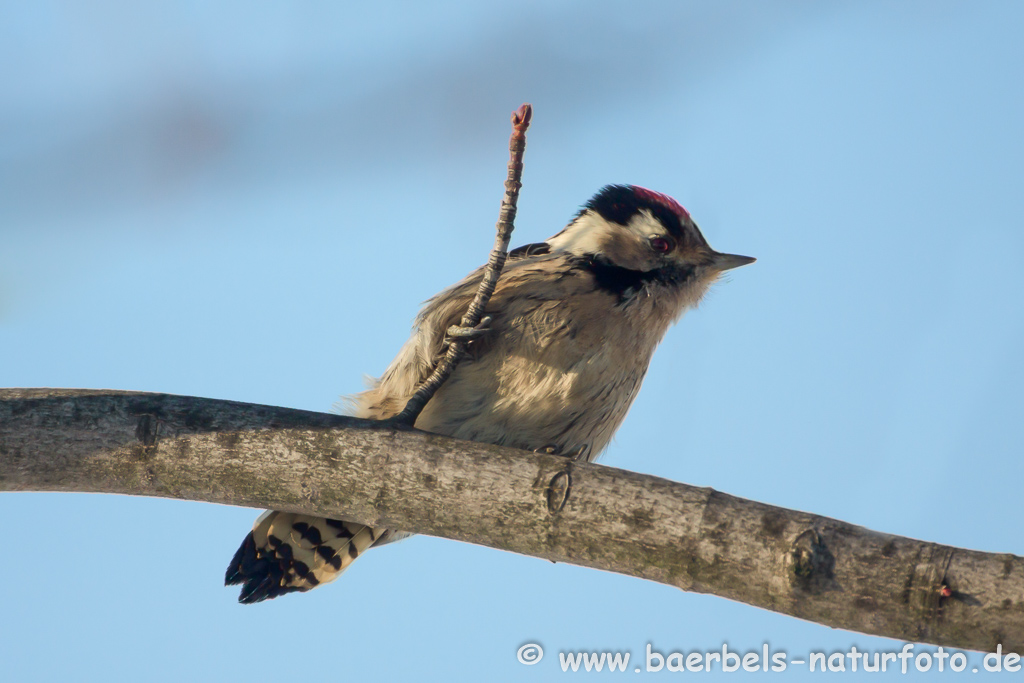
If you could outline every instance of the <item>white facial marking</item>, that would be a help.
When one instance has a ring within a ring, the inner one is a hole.
[[[603,244],[613,229],[611,225],[599,215],[592,211],[587,211],[562,231],[547,241],[553,250],[565,251],[578,255],[600,253]]]
[[[646,239],[652,236],[668,236],[668,232],[664,226],[654,217],[648,209],[641,209],[639,213],[632,218],[627,228],[641,238]]]
[[[549,239],[548,243],[553,250],[565,251],[578,255],[601,253],[613,233],[625,230],[644,240],[654,235],[667,236],[668,234],[664,226],[646,209],[642,209],[639,213],[633,216],[627,226],[610,223],[596,212],[588,211],[555,236]]]

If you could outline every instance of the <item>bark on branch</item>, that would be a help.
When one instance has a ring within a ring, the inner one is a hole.
[[[918,642],[989,651],[1001,643],[1004,651],[1024,651],[1024,559],[1013,555],[977,552],[879,533],[832,519],[741,499],[718,492],[600,465],[570,462],[567,458],[469,442],[336,415],[192,397],[123,392],[47,389],[0,389],[0,490],[83,491],[166,497],[309,513],[465,541],[548,559],[637,576],[693,591],[713,594],[834,627]]]

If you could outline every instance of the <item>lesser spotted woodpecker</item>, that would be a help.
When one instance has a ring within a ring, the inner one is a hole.
[[[512,249],[486,312],[491,317],[490,330],[470,344],[467,356],[422,411],[415,424],[418,429],[460,438],[593,460],[608,444],[638,392],[653,353],[669,326],[698,302],[724,271],[754,262],[754,258],[713,251],[686,210],[669,196],[635,186],[611,185],[596,194],[561,232],[543,242]],[[269,510],[257,519],[226,572],[226,585],[241,584],[240,602],[252,603],[294,591],[305,591],[333,580],[368,548],[409,535],[399,531],[368,527],[358,523]],[[459,321],[478,289],[482,268],[429,300],[415,322],[413,334],[373,388],[352,398],[353,416],[383,420],[398,413],[443,355],[446,329]]]

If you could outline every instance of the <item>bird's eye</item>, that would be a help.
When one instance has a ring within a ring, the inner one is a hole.
[[[670,251],[672,247],[671,242],[666,238],[658,236],[653,236],[649,238],[649,244],[654,251],[664,254]]]

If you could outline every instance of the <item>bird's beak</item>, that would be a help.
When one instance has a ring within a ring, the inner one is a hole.
[[[713,264],[716,269],[720,271],[724,271],[747,265],[757,260],[753,257],[713,252]]]

